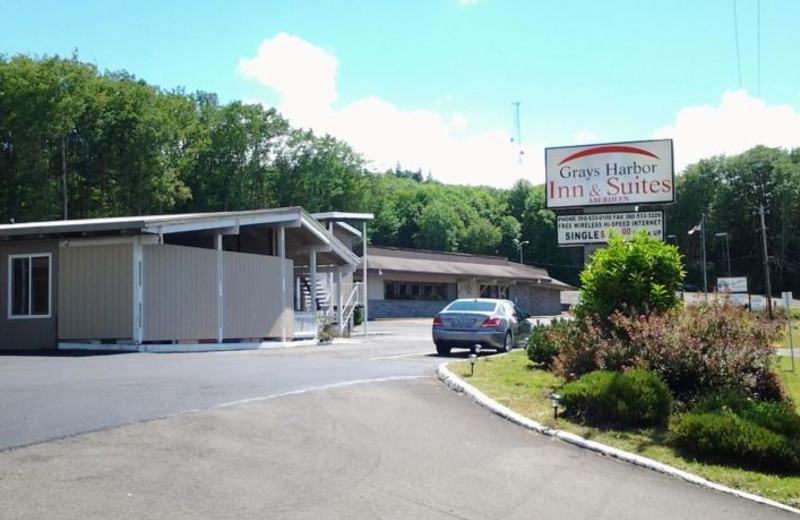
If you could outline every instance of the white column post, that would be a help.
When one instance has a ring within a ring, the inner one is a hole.
[[[363,309],[363,314],[364,336],[366,337],[368,333],[368,284],[367,273],[368,269],[367,264],[368,259],[367,248],[367,223],[365,220],[362,225],[363,254],[362,258],[363,264],[363,276],[362,274],[363,281],[362,285]]]
[[[345,325],[343,319],[344,314],[343,303],[343,296],[342,271],[340,267],[336,272],[336,286],[337,308],[337,322],[339,327],[339,331],[340,335],[344,335]]]
[[[302,298],[301,283],[301,279],[298,275],[294,277],[295,285],[295,305],[298,309],[302,310]]]
[[[138,236],[133,242],[133,261],[132,265],[133,275],[133,308],[132,339],[135,344],[141,344],[143,340],[143,246]]]
[[[281,260],[281,291],[282,313],[282,323],[281,342],[287,342],[287,315],[288,311],[287,306],[287,285],[286,256],[285,233],[285,229],[282,225],[279,229],[278,242],[278,255]]]
[[[310,293],[311,310],[317,317],[317,297],[316,293],[317,277],[317,251],[312,245],[309,250],[310,276],[310,284],[311,288]]]
[[[214,243],[217,254],[217,285],[218,289],[217,302],[217,342],[222,344],[224,337],[224,310],[223,305],[224,301],[223,296],[223,280],[224,276],[223,265],[223,235],[217,231],[214,236]]]

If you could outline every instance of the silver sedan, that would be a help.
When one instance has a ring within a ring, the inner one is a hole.
[[[531,329],[530,323],[526,320],[530,315],[524,312],[511,301],[496,299],[460,299],[452,302],[434,317],[432,332],[433,340],[439,355],[448,355],[452,348],[474,348],[476,344],[503,352],[509,352],[515,344],[523,343]]]

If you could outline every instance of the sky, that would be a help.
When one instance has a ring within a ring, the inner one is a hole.
[[[203,1],[4,1],[0,8],[0,55],[77,55],[104,70],[125,70],[159,87],[216,92],[223,102],[238,100],[277,108],[295,125],[340,137],[361,153],[374,171],[400,166],[425,173],[445,183],[510,187],[519,177],[538,185],[544,181],[544,147],[661,138],[673,138],[677,172],[699,159],[719,154],[736,154],[758,144],[788,148],[800,146],[800,5],[796,0],[615,0],[595,1],[473,0]],[[514,104],[519,103],[520,140],[517,136]]]

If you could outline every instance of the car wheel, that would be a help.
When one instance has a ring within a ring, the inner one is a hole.
[[[511,332],[510,331],[506,333],[504,340],[503,347],[500,351],[507,353],[511,352],[513,347],[513,340]]]
[[[447,345],[439,343],[437,343],[436,346],[436,350],[438,354],[438,355],[443,356],[449,355],[451,351],[451,347]]]

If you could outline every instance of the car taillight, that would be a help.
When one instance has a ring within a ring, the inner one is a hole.
[[[433,326],[443,326],[443,324],[442,320],[439,316],[435,316],[433,320]]]
[[[500,318],[495,317],[491,317],[485,319],[481,326],[484,327],[497,327],[500,323]]]

